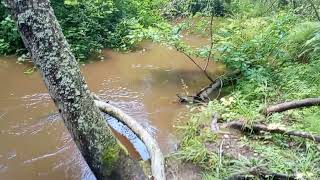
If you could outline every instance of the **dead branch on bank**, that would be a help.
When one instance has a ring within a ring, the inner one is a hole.
[[[220,90],[223,86],[227,86],[233,83],[237,77],[241,75],[241,72],[238,70],[236,70],[232,72],[220,77],[216,78],[212,83],[205,87],[200,90],[196,95],[184,97],[177,94],[180,103],[188,103],[193,104],[202,103],[206,103],[209,99],[210,94],[211,94],[215,91]]]
[[[245,132],[258,133],[262,132],[266,132],[278,134],[284,134],[286,135],[299,137],[307,139],[320,143],[320,136],[310,134],[310,133],[305,132],[301,131],[287,130],[286,128],[282,128],[264,125],[265,124],[258,124],[248,125],[243,121],[234,121],[227,124],[227,127],[239,130]]]
[[[164,159],[163,155],[155,139],[136,121],[131,117],[125,113],[120,109],[102,101],[101,100],[98,96],[94,95],[93,96],[96,100],[95,99],[95,104],[100,110],[101,111],[110,115],[119,120],[129,127],[145,144],[151,157],[151,169],[152,175],[155,180],[165,180],[166,178],[165,174]]]
[[[268,172],[268,171],[263,168],[259,167],[254,167],[245,172],[241,172],[233,175],[228,178],[228,180],[246,180],[253,179],[253,176],[257,176],[262,179],[269,179],[286,180],[297,180],[298,178],[294,176],[277,173]]]
[[[301,100],[296,100],[282,103],[275,105],[270,106],[262,111],[263,114],[267,116],[267,115],[271,115],[272,113],[281,112],[292,109],[299,108],[314,106],[320,105],[320,97],[316,98],[309,98]]]

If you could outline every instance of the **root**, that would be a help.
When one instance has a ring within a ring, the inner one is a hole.
[[[166,179],[165,175],[164,158],[162,153],[155,139],[136,121],[131,117],[118,108],[111,105],[102,101],[99,97],[93,94],[93,96],[96,100],[95,101],[95,105],[102,111],[119,120],[129,127],[145,144],[151,157],[151,171],[154,179],[157,180],[164,180]]]

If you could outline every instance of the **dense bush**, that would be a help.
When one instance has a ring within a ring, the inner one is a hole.
[[[78,60],[82,61],[86,60],[89,56],[98,52],[103,48],[108,47],[126,50],[135,45],[136,39],[132,39],[138,36],[130,36],[131,30],[142,29],[151,26],[153,26],[160,21],[163,21],[157,10],[161,6],[164,1],[140,0],[84,0],[71,0],[67,1],[61,0],[51,0],[52,6],[68,41],[71,46],[73,52]],[[23,45],[13,22],[2,4],[0,6],[0,54],[13,54],[19,52],[19,50],[23,48]]]
[[[223,0],[173,0],[168,3],[167,4],[165,8],[163,13],[165,17],[170,18],[175,18],[181,16],[196,15],[194,14],[200,13],[210,15],[211,13],[215,16],[223,16],[227,13],[226,8],[228,5],[227,1]]]
[[[290,35],[288,38],[291,49],[292,58],[296,59],[301,62],[308,62],[311,58],[315,58],[319,57],[320,53],[320,23],[318,22],[305,22],[299,24],[295,26],[295,28],[291,30]]]
[[[311,141],[267,133],[258,135],[249,133],[243,134],[239,140],[241,146],[234,147],[239,153],[244,144],[258,156],[235,156],[226,152],[222,157],[213,147],[221,147],[225,139],[220,137],[220,133],[212,133],[212,115],[217,113],[225,123],[229,121],[244,120],[248,125],[259,122],[272,126],[298,130],[319,134],[319,107],[300,109],[278,113],[265,117],[261,114],[261,110],[271,104],[292,100],[320,96],[320,23],[308,20],[315,20],[313,16],[302,16],[293,9],[289,8],[290,4],[276,4],[277,9],[264,13],[269,8],[261,5],[258,0],[254,5],[240,0],[235,4],[231,3],[234,15],[229,18],[216,18],[214,22],[214,47],[212,51],[213,59],[223,63],[229,69],[241,69],[242,75],[233,86],[222,89],[228,92],[224,97],[212,101],[206,106],[192,111],[190,121],[177,127],[181,132],[180,150],[176,153],[177,158],[191,162],[203,168],[203,179],[225,179],[236,173],[243,172],[256,167],[262,167],[271,172],[293,175],[302,179],[320,179],[319,156],[319,147]],[[189,55],[205,57],[198,53],[189,53],[190,48],[184,48]],[[295,146],[287,145],[294,142]],[[258,5],[262,9],[257,9]]]

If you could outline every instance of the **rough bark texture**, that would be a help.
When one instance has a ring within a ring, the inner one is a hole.
[[[115,166],[121,154],[121,150],[107,125],[106,121],[99,110],[95,105],[93,99],[81,73],[77,63],[63,34],[48,0],[5,0],[5,4],[10,11],[13,18],[16,22],[24,43],[31,55],[33,62],[39,71],[51,96],[61,115],[67,128],[68,129],[86,161],[97,178],[98,179],[107,179]]]
[[[270,106],[262,111],[263,114],[267,116],[267,115],[271,115],[273,113],[278,112],[282,112],[288,110],[297,108],[308,107],[313,106],[320,105],[320,99],[319,97],[317,98],[310,98],[299,100],[292,101],[288,102],[281,103],[276,105]]]

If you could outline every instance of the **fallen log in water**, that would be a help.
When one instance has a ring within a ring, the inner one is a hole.
[[[233,83],[237,77],[241,75],[241,74],[240,70],[236,70],[216,79],[210,84],[207,86],[201,89],[196,95],[192,96],[182,96],[177,94],[180,103],[189,103],[193,104],[209,102],[207,101],[210,100],[209,96],[214,92],[221,89],[223,86],[227,86]]]
[[[270,106],[263,110],[262,113],[267,116],[267,115],[271,115],[272,113],[281,112],[292,109],[299,108],[314,106],[320,105],[320,97],[316,97],[318,98],[309,98],[300,100],[296,100],[282,103],[275,105]]]
[[[163,155],[155,139],[137,122],[131,117],[118,108],[111,105],[102,101],[101,100],[98,96],[94,95],[93,96],[96,100],[95,99],[95,104],[100,110],[101,111],[106,113],[122,122],[126,125],[141,138],[141,139],[145,144],[148,150],[151,157],[151,169],[152,175],[155,180],[165,180],[166,178],[165,174],[164,159]]]
[[[306,132],[301,131],[287,130],[286,128],[282,128],[271,126],[273,127],[262,124],[258,124],[248,125],[243,121],[234,121],[227,124],[227,127],[235,129],[246,132],[257,133],[261,132],[262,131],[271,133],[282,134],[286,134],[286,135],[299,137],[307,139],[320,143],[320,136],[314,135],[311,134]]]

